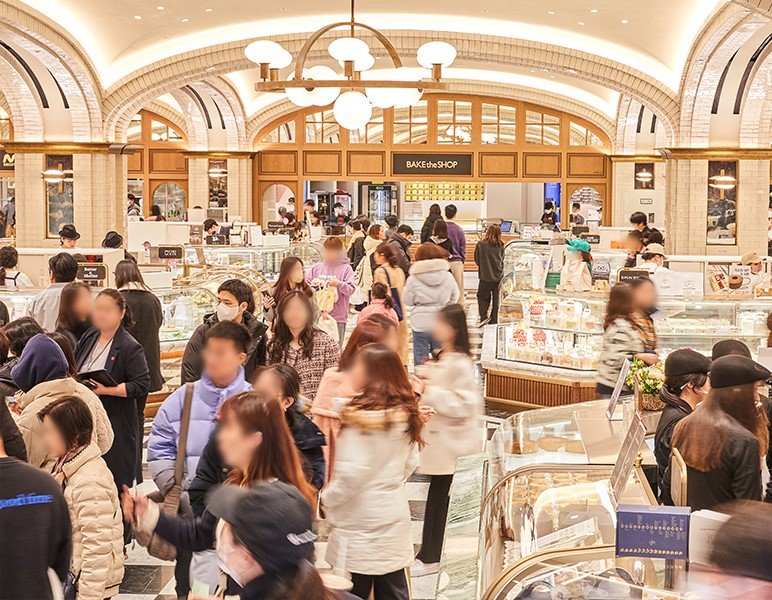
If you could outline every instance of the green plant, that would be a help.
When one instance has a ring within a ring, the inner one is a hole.
[[[665,380],[664,367],[661,362],[651,366],[647,366],[644,362],[638,359],[634,359],[626,378],[626,384],[631,388],[635,388],[637,384],[640,391],[645,394],[658,395],[661,388]]]

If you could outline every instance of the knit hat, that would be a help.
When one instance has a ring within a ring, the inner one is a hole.
[[[103,248],[109,248],[116,249],[121,247],[123,243],[123,238],[118,232],[114,231],[108,231],[104,239],[101,244]]]
[[[58,233],[60,238],[67,239],[75,240],[80,239],[81,235],[77,231],[73,224],[64,224]]]
[[[304,559],[313,562],[315,535],[312,530],[313,517],[311,506],[296,487],[275,480],[269,483],[257,483],[247,490],[231,485],[224,485],[213,494],[207,504],[207,510],[215,516],[221,518],[232,526],[235,537],[252,555],[266,573],[279,573],[296,568]]]
[[[710,371],[711,361],[707,357],[700,353],[690,349],[680,349],[669,354],[665,362],[665,376],[668,378],[691,374],[706,374]]]
[[[761,365],[750,359],[743,356],[733,355],[722,357],[713,362],[711,366],[710,376],[711,388],[726,388],[731,387],[768,380],[772,377],[772,372]]]
[[[26,393],[39,384],[48,381],[67,378],[69,374],[69,366],[66,358],[60,346],[45,334],[40,333],[32,337],[24,348],[18,362],[11,370],[11,377],[20,390]]]
[[[590,252],[591,248],[590,244],[586,240],[579,238],[573,238],[573,239],[565,241],[569,251],[575,251]]]
[[[725,356],[736,355],[743,356],[750,359],[752,357],[751,353],[746,344],[739,340],[728,339],[717,342],[713,347],[711,359],[714,361]]]

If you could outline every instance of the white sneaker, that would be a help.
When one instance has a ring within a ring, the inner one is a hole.
[[[482,320],[478,323],[477,327],[483,327],[487,325],[490,321],[490,317],[489,317]]]
[[[410,577],[421,577],[426,576],[437,573],[439,570],[439,562],[427,564],[417,559],[413,563],[410,568]]]

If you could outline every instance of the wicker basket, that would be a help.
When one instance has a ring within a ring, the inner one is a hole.
[[[659,395],[653,394],[643,393],[637,380],[634,390],[637,408],[639,412],[648,411],[656,412],[657,411],[662,411],[666,405],[660,400]]]

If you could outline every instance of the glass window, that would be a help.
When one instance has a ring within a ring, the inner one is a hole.
[[[570,132],[569,134],[571,146],[580,146],[603,147],[604,145],[600,137],[586,127],[572,121],[570,123]]]
[[[132,117],[127,132],[127,142],[141,142],[142,138],[142,120],[141,115],[137,114]]]
[[[127,179],[127,193],[134,195],[137,203],[141,208],[143,207],[144,181],[142,178],[137,178],[131,179]]]
[[[537,145],[560,145],[560,117],[553,115],[532,110],[526,110],[526,143]]]
[[[295,119],[293,118],[285,122],[273,129],[263,136],[261,143],[295,143]]]
[[[183,220],[186,198],[186,194],[184,190],[178,183],[172,182],[163,182],[153,193],[153,204],[158,205],[163,216],[170,221],[179,221]]]
[[[515,121],[516,111],[515,107],[488,103],[482,103],[482,133],[481,142],[484,144],[514,144],[516,139],[516,126]]]
[[[340,143],[340,129],[331,110],[325,110],[318,112],[307,114],[305,118],[306,130],[306,143]]]
[[[209,159],[208,164],[209,192],[209,208],[224,208],[228,206],[228,179],[227,160],[221,159],[222,160]]]
[[[437,144],[470,144],[472,140],[472,107],[471,102],[447,100],[438,100],[437,121]]]
[[[175,142],[184,140],[182,136],[178,131],[162,122],[153,120],[151,122],[151,141],[171,141]]]
[[[372,117],[363,129],[350,131],[350,143],[376,144],[383,143],[384,121],[383,109],[377,107],[373,107]]]
[[[393,142],[396,144],[426,144],[428,136],[428,106],[426,101],[423,100],[410,107],[402,108],[394,108],[393,113],[394,125]]]
[[[58,233],[63,224],[74,223],[74,214],[73,203],[74,199],[73,174],[73,155],[45,155],[45,170],[53,172],[45,183],[46,191],[48,223],[47,237],[58,237]]]

